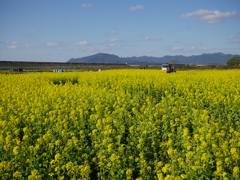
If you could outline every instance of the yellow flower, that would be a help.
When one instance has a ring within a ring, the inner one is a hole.
[[[232,155],[236,154],[236,148],[231,148],[230,150],[231,154],[234,154]]]
[[[199,134],[194,134],[194,139],[197,141],[199,141],[200,137]]]
[[[49,173],[48,175],[52,177],[53,175],[54,177],[54,173]]]
[[[129,132],[132,133],[134,132],[134,126],[132,126],[129,128]]]
[[[62,141],[59,140],[55,141],[55,145],[58,146],[62,145],[61,144],[61,142]]]
[[[69,170],[71,170],[74,166],[75,165],[71,162],[68,162],[66,165],[66,169]]]
[[[90,167],[91,166],[85,165],[87,166],[80,166],[80,172],[81,176],[86,178],[87,180],[91,172]]]
[[[228,166],[231,162],[230,158],[225,158],[225,162]]]
[[[164,180],[164,176],[163,173],[157,173],[157,176],[159,180]]]
[[[172,158],[177,154],[177,151],[172,149],[173,148],[171,148],[167,150],[168,155]]]
[[[176,180],[176,177],[172,175],[168,175],[163,179],[166,180]]]
[[[57,172],[58,172],[62,169],[59,167],[55,167],[54,171]]]
[[[186,155],[187,160],[188,159],[191,159],[194,154],[194,152],[193,151],[189,151]]]
[[[203,153],[201,157],[201,160],[207,162],[208,160],[208,154],[207,153]]]
[[[181,174],[181,178],[183,179],[187,179],[188,177],[189,176],[185,174]]]
[[[166,173],[171,171],[170,164],[165,164],[165,165],[162,169],[163,172]]]
[[[17,179],[20,179],[22,176],[21,172],[17,171],[15,173],[14,171],[13,177]]]
[[[110,152],[113,148],[113,143],[112,143],[108,145],[108,151]]]
[[[63,158],[62,157],[58,152],[55,156],[55,160],[59,160]]]
[[[178,158],[177,160],[180,166],[183,167],[185,166],[185,163],[183,158]]]
[[[169,139],[166,144],[166,145],[171,146],[173,144],[173,140],[171,139]]]
[[[64,180],[64,178],[66,177],[62,176],[58,179],[60,180]]]
[[[42,138],[38,138],[37,141],[39,144],[43,144],[43,139]]]
[[[134,159],[133,156],[129,156],[129,159],[132,160]]]
[[[20,149],[19,146],[15,146],[17,147],[14,147],[13,152],[14,155],[18,155]]]
[[[131,169],[127,169],[126,172],[127,179],[132,179],[132,170]]]
[[[185,137],[189,135],[189,131],[188,128],[184,128],[183,131],[183,137]]]
[[[42,178],[38,171],[38,170],[35,169],[31,171],[31,175],[28,176],[28,180],[41,180]]]
[[[110,159],[112,162],[117,160],[121,157],[116,155],[117,154],[112,154],[110,158]]]
[[[0,74],[0,121],[0,145],[3,159],[0,163],[0,176],[6,179],[40,179],[45,177],[63,179],[90,179],[91,173],[100,172],[95,176],[101,179],[137,179],[148,179],[153,175],[160,179],[197,179],[202,176],[202,179],[239,179],[239,159],[240,135],[236,112],[239,112],[239,84],[240,70],[204,71],[181,71],[169,74],[158,70],[143,71],[130,69],[132,70],[111,70],[99,72],[80,72],[62,73]],[[47,168],[34,170],[37,165]],[[21,170],[30,167],[25,173]],[[24,176],[31,170],[28,178]],[[89,165],[97,166],[92,170]]]
[[[239,160],[239,154],[237,153],[237,149],[235,148],[231,148],[230,151],[232,155],[233,158],[237,160],[238,158]]]
[[[233,170],[233,176],[237,178],[239,177],[239,171],[240,173],[239,168],[240,167],[234,167]]]
[[[23,141],[26,141],[29,137],[29,135],[24,135],[23,137]]]
[[[12,136],[10,135],[9,134],[6,138],[6,144],[10,144],[12,141]]]

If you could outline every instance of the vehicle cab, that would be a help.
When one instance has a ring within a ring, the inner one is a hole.
[[[163,63],[165,64],[162,64],[162,70],[167,70],[168,66],[169,67],[171,66],[167,63]]]

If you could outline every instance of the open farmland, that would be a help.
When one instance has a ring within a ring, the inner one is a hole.
[[[239,179],[240,153],[240,70],[202,71],[184,71],[168,74],[164,71],[154,70],[111,70],[96,72],[42,73],[20,74],[0,74],[0,179],[129,179]]]

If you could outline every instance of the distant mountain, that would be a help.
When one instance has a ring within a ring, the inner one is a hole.
[[[68,61],[68,62],[81,63],[100,63],[113,64],[111,63],[116,64],[122,64],[123,62],[122,63],[122,58],[119,57],[115,55],[109,54],[99,53],[97,54],[81,58],[77,58],[75,59],[73,58]]]
[[[173,56],[155,57],[144,56],[138,57],[132,57],[122,58],[115,55],[103,53],[100,53],[93,55],[81,58],[73,58],[67,61],[69,63],[95,63],[114,64],[124,64],[126,63],[130,65],[159,65],[165,63],[171,63],[171,60],[175,60],[176,64],[183,64],[204,65],[226,65],[226,62],[231,58],[235,56],[240,56],[240,55],[225,54],[218,52],[220,53],[205,53],[201,55],[184,56],[180,55]]]

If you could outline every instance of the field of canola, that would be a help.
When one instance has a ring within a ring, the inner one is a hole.
[[[210,71],[187,71],[168,74],[164,71],[154,70],[110,70],[98,72],[48,73],[17,74],[0,75],[0,179],[27,179],[31,180],[40,179],[114,179],[118,180],[125,179],[129,180],[134,179],[140,180],[157,179],[239,179],[240,153],[240,70]]]

